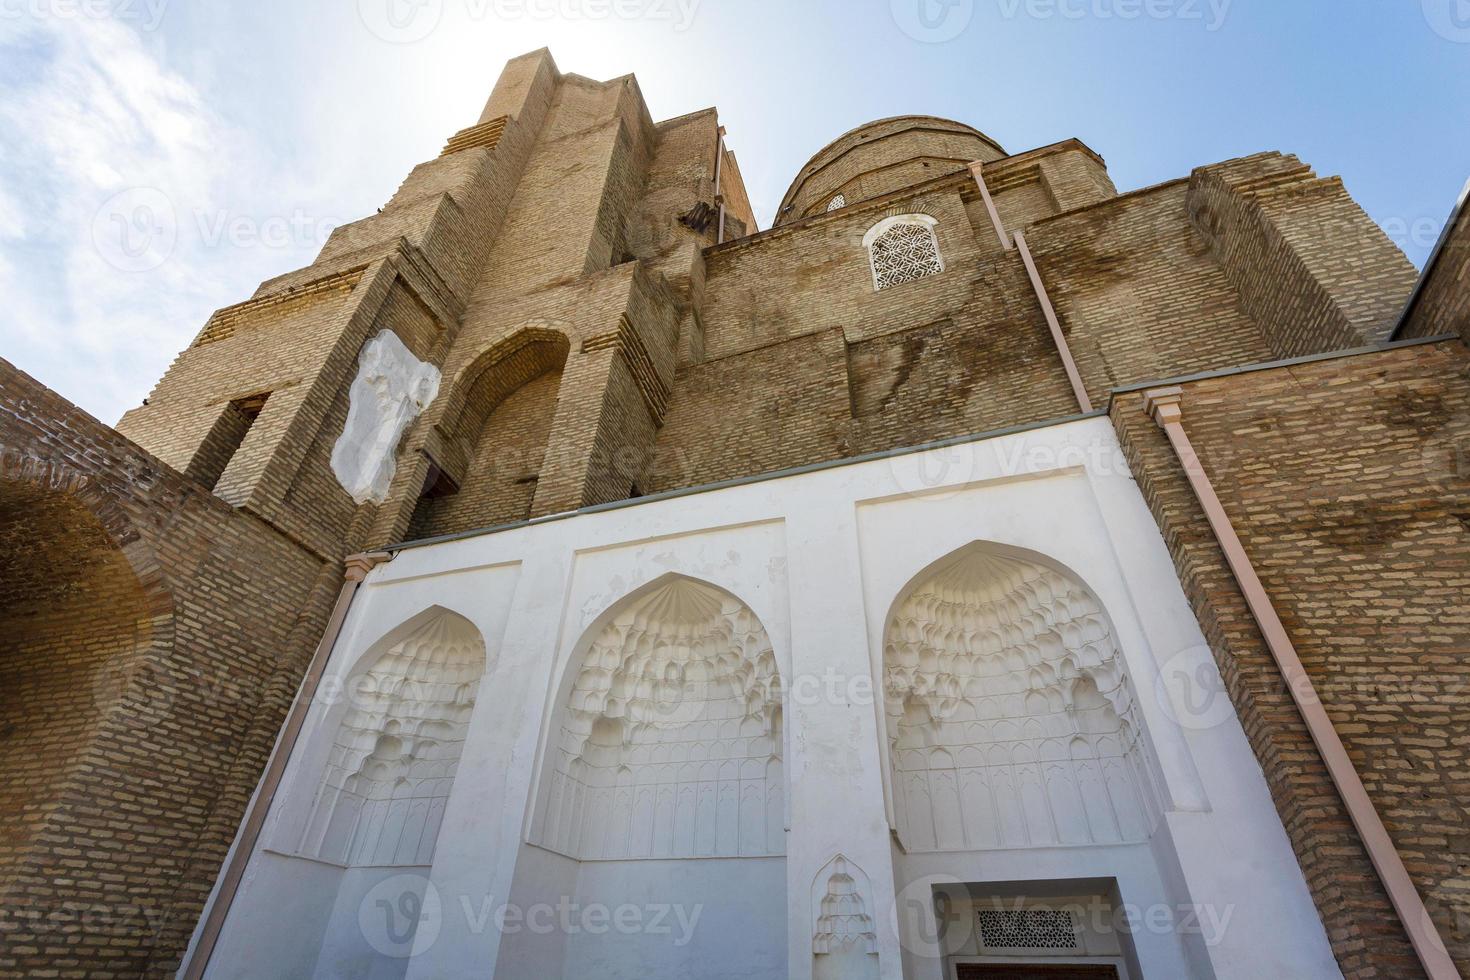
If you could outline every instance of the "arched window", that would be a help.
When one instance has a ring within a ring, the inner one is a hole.
[[[1081,581],[1040,563],[971,546],[930,568],[896,605],[887,627],[884,658],[884,687],[894,803],[900,839],[910,851],[955,851],[1144,841],[1161,811],[1156,778],[1121,655],[1099,602]]]
[[[864,246],[868,249],[875,291],[938,274],[945,271],[935,231],[937,219],[925,214],[909,214],[889,217],[873,226],[864,237]]]
[[[839,193],[830,200],[826,208],[826,212],[831,212],[842,208],[846,206],[847,202],[844,194]]]

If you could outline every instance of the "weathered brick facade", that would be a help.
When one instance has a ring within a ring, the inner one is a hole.
[[[1463,716],[1470,661],[1470,472],[1465,463],[1470,440],[1470,355],[1457,340],[1204,379],[1183,385],[1184,425],[1361,776],[1456,961],[1470,964],[1470,879],[1465,875],[1470,826],[1463,803],[1470,767]],[[1109,409],[1136,477],[1156,517],[1270,786],[1346,975],[1363,977],[1416,976],[1417,962],[1182,472],[1159,429],[1145,412],[1140,391],[1117,395]]]
[[[337,591],[339,564],[319,558],[257,518],[246,516],[0,361],[0,507],[6,589],[3,616],[7,680],[0,694],[0,725],[7,747],[0,772],[5,818],[0,844],[0,971],[13,975],[131,976],[166,973],[188,938]]]
[[[771,229],[761,233],[713,109],[655,123],[632,76],[601,82],[560,72],[544,50],[510,61],[479,118],[411,172],[381,212],[336,230],[313,266],[264,282],[252,299],[216,312],[147,398],[112,431],[0,361],[0,540],[6,577],[0,828],[1,972],[162,976],[176,966],[329,612],[345,554],[795,466],[1074,415],[1079,407],[1019,252],[1002,244],[969,164],[976,160],[1007,236],[1023,230],[1090,400],[1109,407],[1263,765],[1346,974],[1408,976],[1418,968],[1163,440],[1127,388],[1152,381],[1382,343],[1397,329],[1415,271],[1337,182],[1277,152],[1203,167],[1177,181],[1118,195],[1098,154],[1074,140],[1011,155],[970,126],[924,116],[883,120],[839,137],[798,174]],[[1449,341],[1190,382],[1188,425],[1441,929],[1467,964],[1464,727],[1458,721],[1469,571],[1464,451],[1469,411],[1464,343]],[[365,343],[387,331],[442,376],[437,396],[402,436],[385,501],[358,502],[332,469]],[[865,237],[883,218],[914,213],[932,221],[943,272],[877,291]],[[1422,291],[1404,336],[1469,335],[1462,233]]]

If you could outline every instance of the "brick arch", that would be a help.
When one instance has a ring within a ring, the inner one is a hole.
[[[171,641],[173,634],[173,589],[168,577],[152,546],[145,540],[118,497],[93,477],[72,467],[26,455],[12,450],[0,450],[0,489],[9,484],[31,487],[72,498],[92,517],[126,559],[146,598],[155,637],[163,635]]]
[[[428,537],[529,518],[559,396],[561,376],[571,350],[567,335],[552,327],[526,327],[483,352],[458,373],[422,449],[431,462],[409,529],[411,537]]]
[[[88,782],[98,778],[97,744],[118,725],[146,715],[159,704],[148,667],[172,653],[176,636],[172,586],[143,530],[131,518],[124,500],[102,482],[79,470],[12,451],[0,451],[0,578],[7,586],[0,598],[0,672],[0,723],[7,752],[0,753],[0,810],[8,814],[0,831],[0,900],[12,907],[54,908],[57,892],[51,847],[74,832],[71,804],[91,797]],[[146,925],[126,918],[114,925],[121,935]],[[27,938],[18,933],[10,940],[23,945]]]
[[[483,424],[484,414],[476,416],[476,410],[487,411],[487,406],[476,406],[474,396],[482,390],[494,400],[488,406],[488,411],[528,380],[548,370],[562,366],[570,352],[570,341],[562,331],[548,327],[526,327],[490,347],[459,372],[452,386],[436,428],[446,435],[463,428],[477,419]]]

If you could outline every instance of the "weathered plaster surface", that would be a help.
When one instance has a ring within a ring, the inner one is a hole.
[[[437,396],[441,372],[433,365],[417,360],[393,331],[385,330],[364,345],[359,362],[359,372],[350,389],[350,408],[343,432],[334,447],[331,462],[336,479],[357,503],[385,503],[396,467],[394,451],[407,428]]]

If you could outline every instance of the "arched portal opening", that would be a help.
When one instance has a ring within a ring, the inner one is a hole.
[[[462,616],[437,607],[403,638],[389,644],[348,687],[348,706],[336,728],[298,853],[345,866],[430,866],[485,667],[485,649],[478,630]]]
[[[437,898],[427,885],[487,666],[487,649],[479,629],[465,617],[437,605],[404,621],[369,646],[350,668],[344,664],[345,683],[324,685],[318,692],[321,718],[309,720],[277,797],[267,842],[256,849],[210,962],[210,976],[243,977],[258,975],[260,962],[268,962],[273,975],[299,977],[361,976],[389,980],[405,976],[414,955],[433,942],[442,923],[437,920],[420,936]]]
[[[727,592],[678,576],[625,604],[594,633],[553,726],[553,744],[546,760],[548,784],[535,828],[537,843],[578,860],[637,858],[769,856],[784,853],[784,790],[780,681],[770,641],[755,613]]]

